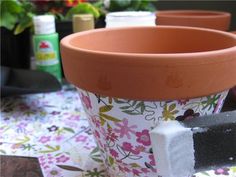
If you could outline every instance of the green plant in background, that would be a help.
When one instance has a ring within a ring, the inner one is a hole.
[[[34,15],[34,10],[35,10],[34,6],[31,2],[24,0],[25,1],[11,0],[2,0],[4,1],[0,1],[1,16],[0,17],[0,27],[4,27],[8,29],[9,30],[14,30],[14,35],[18,34],[22,32],[27,28],[31,27],[32,25],[32,18]]]
[[[155,11],[156,9],[153,3],[154,2],[157,0],[104,0],[104,4],[106,9],[111,12],[114,11]]]
[[[92,14],[97,19],[100,15],[100,10],[91,3],[80,0],[67,0],[63,1],[53,0],[49,1],[35,0],[4,0],[0,2],[1,15],[0,18],[0,27],[4,27],[9,30],[13,30],[15,35],[19,34],[24,31],[24,30],[33,26],[33,16],[36,15],[51,14],[55,15],[57,21],[71,20],[71,19],[74,14]],[[37,11],[37,9],[43,9],[43,11]],[[70,6],[69,2],[73,2]]]

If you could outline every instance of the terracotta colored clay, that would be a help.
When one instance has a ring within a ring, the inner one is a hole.
[[[61,49],[63,68],[67,79],[78,87],[85,90],[107,96],[137,100],[174,100],[178,99],[199,97],[209,95],[226,90],[234,86],[236,82],[236,36],[230,33],[203,28],[163,26],[157,27],[140,27],[118,28],[104,29],[94,30],[73,34],[66,37],[61,41]]]
[[[227,31],[229,27],[230,23],[231,14],[227,12],[214,11],[196,10],[166,10],[164,11],[158,11],[156,14],[157,18],[156,19],[156,24],[159,25],[165,25],[184,26],[201,27],[215,29],[225,31]]]

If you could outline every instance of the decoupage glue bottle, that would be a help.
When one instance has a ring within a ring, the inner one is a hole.
[[[59,42],[58,33],[55,32],[55,19],[53,15],[38,15],[40,16],[35,16],[33,19],[34,27],[34,31],[35,35],[33,37],[33,41],[34,51],[36,63],[36,69],[39,70],[43,71],[48,72],[53,75],[60,81],[61,81],[61,65],[59,51]]]

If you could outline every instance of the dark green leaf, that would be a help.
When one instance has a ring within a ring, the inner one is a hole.
[[[85,171],[77,167],[65,165],[55,165],[58,166],[60,168],[65,169],[63,170],[74,171]]]
[[[63,129],[69,132],[74,133],[75,133],[73,129],[66,127],[63,128]]]
[[[103,163],[102,159],[98,159],[98,158],[91,157],[93,160],[99,163]]]
[[[138,112],[134,112],[134,110],[123,110],[125,111],[121,111],[130,115],[140,115],[140,113]]]

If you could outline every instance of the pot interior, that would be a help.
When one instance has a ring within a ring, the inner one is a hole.
[[[186,53],[204,52],[224,49],[236,46],[236,40],[232,36],[225,33],[216,31],[193,28],[183,28],[165,27],[157,28],[121,28],[106,30],[97,30],[90,32],[86,32],[76,36],[71,39],[69,43],[74,47],[80,50],[94,51],[114,53],[132,53],[155,54],[163,54]]]

